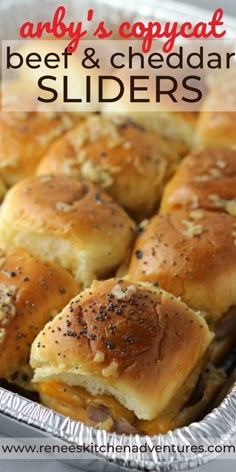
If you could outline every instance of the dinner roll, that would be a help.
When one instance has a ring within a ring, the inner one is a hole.
[[[46,99],[51,98],[52,94],[46,87],[51,87],[57,91],[57,97],[55,101],[51,103],[40,103],[41,107],[45,109],[51,106],[52,110],[68,111],[78,113],[82,116],[86,116],[90,113],[99,111],[100,107],[98,100],[98,75],[102,75],[103,71],[101,66],[87,69],[82,63],[85,56],[83,49],[79,48],[69,55],[65,56],[65,51],[70,40],[54,39],[49,39],[45,38],[41,40],[34,39],[34,52],[41,57],[40,67],[28,67],[25,58],[32,53],[32,43],[29,41],[21,41],[18,51],[24,59],[24,63],[19,70],[20,79],[27,84],[29,90],[34,87],[34,95]],[[44,88],[38,88],[38,82],[42,77],[46,77],[52,75],[54,80],[44,80],[42,84]],[[88,75],[90,79],[90,99],[88,98],[87,81]],[[47,64],[44,61],[47,57]],[[50,69],[48,63],[51,67],[51,71]]]
[[[23,386],[29,388],[29,382],[32,372],[29,366],[29,357],[31,345],[34,339],[48,321],[60,311],[77,292],[77,286],[72,276],[65,270],[54,264],[41,260],[22,250],[0,250],[0,377]]]
[[[195,133],[198,116],[198,112],[170,111],[168,109],[165,111],[156,109],[154,112],[145,111],[141,112],[128,113],[130,117],[148,129],[155,131],[165,138],[167,142],[171,143],[181,157],[182,157],[194,146],[194,139],[193,137]]]
[[[230,70],[224,71],[220,71],[216,74],[212,75],[209,81],[209,90],[204,101],[202,109],[197,123],[195,139],[195,146],[214,147],[218,146],[235,147],[236,145],[235,123],[236,117],[236,68],[234,67]]]
[[[219,320],[214,329],[215,335],[215,339],[214,343],[212,347],[211,360],[212,363],[217,366],[223,363],[227,355],[236,344],[236,304],[229,309],[227,313],[223,318]]]
[[[128,279],[111,279],[101,282],[97,282],[71,301],[63,311],[53,321],[49,322],[33,343],[31,354],[31,366],[35,369],[34,382],[44,383],[54,381],[62,382],[66,391],[66,385],[83,387],[90,400],[102,404],[103,395],[109,396],[135,414],[137,418],[151,420],[161,414],[179,390],[204,354],[213,337],[204,319],[196,314],[181,301],[152,284],[134,282]],[[76,415],[75,403],[73,408]]]
[[[161,208],[162,213],[164,213],[181,208],[187,208],[191,209],[202,208],[209,210],[216,210],[225,211],[232,215],[236,216],[236,151],[225,148],[212,148],[193,152],[182,161],[175,175],[167,185],[165,189],[162,201]]]
[[[151,215],[159,203],[165,182],[172,176],[179,159],[178,155],[171,145],[164,141],[158,134],[146,129],[130,119],[112,116],[108,119],[101,116],[92,116],[59,139],[52,145],[39,165],[37,174],[63,174],[75,177],[80,176],[97,184],[104,189],[122,206],[137,219],[141,219]]]
[[[0,211],[0,245],[25,248],[34,254],[57,263],[72,272],[81,286],[88,286],[94,279],[105,277],[113,271],[123,262],[131,245],[134,234],[134,223],[125,212],[107,194],[102,192],[94,184],[64,176],[35,176],[22,181],[16,185],[8,192]]]
[[[175,419],[175,428],[179,428],[189,424],[193,421],[198,421],[202,419],[209,411],[214,403],[222,388],[226,381],[226,375],[223,369],[218,369],[213,366],[209,363],[203,371],[200,377],[199,382],[192,396],[184,407],[179,413]]]
[[[162,287],[177,296],[181,296],[184,301],[193,309],[203,311],[210,322],[215,322],[226,314],[229,309],[236,304],[235,278],[236,274],[236,221],[234,217],[225,213],[202,210],[178,210],[162,216],[157,215],[146,225],[142,226],[134,248],[128,273],[132,279],[136,280],[157,282]]]
[[[50,144],[81,119],[78,115],[74,114],[53,112],[27,111],[2,111],[0,115],[0,133],[1,137],[0,160],[0,173],[6,184],[10,186],[22,179],[35,173],[35,170],[40,160]],[[27,90],[24,83],[14,82],[4,89],[4,93],[3,98],[6,107],[8,99],[11,106],[14,109],[18,102],[27,102],[31,99],[27,95]]]
[[[195,147],[210,147],[223,146],[232,148],[236,148],[235,120],[236,122],[236,112],[224,111],[219,112],[215,111],[204,111],[201,112],[196,130]],[[217,92],[218,97],[219,92]]]
[[[226,376],[222,369],[217,369],[208,363],[198,377],[198,381],[192,393],[182,408],[173,416],[170,404],[170,409],[165,412],[165,416],[152,421],[142,420],[138,422],[137,427],[146,434],[152,436],[158,433],[156,432],[164,433],[168,431],[165,425],[170,425],[168,429],[176,429],[188,425],[194,421],[198,421],[204,417],[215,400],[226,380]]]
[[[2,201],[7,189],[6,188],[6,187],[0,175],[0,204],[1,202]]]

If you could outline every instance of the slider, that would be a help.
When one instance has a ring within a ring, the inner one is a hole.
[[[194,209],[201,208],[213,211],[224,211],[236,217],[236,150],[225,148],[209,148],[193,152],[184,158],[174,176],[165,187],[161,205],[161,213],[167,213],[182,208]]]
[[[93,184],[82,180],[77,180],[70,177],[57,175],[58,176],[37,176],[23,180],[10,189],[1,207],[0,218],[0,244],[5,247],[19,247],[28,250],[33,254],[59,264],[73,274],[81,288],[90,285],[94,279],[110,276],[123,262],[126,258],[134,238],[134,223],[122,208],[109,196]]]
[[[16,52],[9,49],[7,56],[9,63],[22,64],[15,72],[19,75],[21,81],[25,84],[27,83],[28,93],[31,92],[36,100],[34,103],[45,111],[49,109],[67,112],[74,117],[73,119],[77,122],[92,112],[98,112],[101,106],[98,100],[98,85],[99,77],[106,73],[102,66],[91,68],[86,68],[86,59],[84,67],[85,52],[81,46],[78,50],[72,53],[67,51],[68,43],[67,39],[63,40],[40,40],[34,39],[34,53],[32,50],[32,41],[24,41]],[[14,70],[10,69],[11,77],[13,77]],[[105,49],[101,46],[102,51]]]
[[[135,244],[128,273],[133,280],[157,282],[165,289],[177,296],[181,296],[192,309],[204,311],[207,319],[211,322],[218,320],[232,307],[236,305],[235,277],[236,265],[236,221],[234,217],[225,213],[217,212],[211,212],[201,209],[191,211],[183,210],[177,210],[164,215],[156,215],[149,223],[142,227]]]
[[[236,262],[236,222],[235,217],[220,211],[208,211],[203,209],[189,210],[179,209],[167,214],[155,216],[149,223],[141,227],[134,247],[128,272],[129,276],[134,280],[156,282],[166,290],[183,299],[193,310],[200,311],[216,334],[215,350],[212,356],[213,362],[217,365],[225,354],[236,342],[236,295],[235,284]]]
[[[3,110],[0,117],[1,152],[0,159],[0,172],[7,186],[11,186],[20,180],[35,173],[35,169],[49,146],[53,141],[75,125],[81,118],[77,115],[72,113],[48,112],[43,112],[32,101],[33,96],[23,81],[15,81],[3,87],[2,96],[2,102]]]
[[[129,118],[112,115],[109,119],[101,116],[92,116],[82,123],[78,125],[56,141],[46,153],[39,165],[37,171],[38,175],[53,174],[62,174],[75,177],[81,176],[93,182],[105,190],[136,219],[140,220],[149,216],[157,209],[165,183],[173,174],[179,161],[179,156],[175,149],[157,133],[150,130]]]
[[[160,289],[155,284],[134,282],[127,278],[97,282],[73,299],[52,322],[48,323],[35,340],[32,346],[30,363],[35,372],[33,381],[40,394],[42,403],[63,414],[91,426],[111,431],[132,433],[148,431],[150,425],[156,430],[152,433],[164,432],[175,426],[176,417],[193,392],[208,356],[208,349],[213,337],[203,317],[195,313],[180,300]]]
[[[48,321],[54,317],[78,291],[77,285],[71,275],[64,269],[52,263],[40,259],[23,250],[6,249],[0,249],[0,378],[5,379],[26,389],[32,389],[33,385],[29,382],[32,376],[32,370],[29,365],[29,356],[32,342]]]
[[[122,115],[133,120],[148,129],[155,132],[163,137],[171,148],[178,153],[179,158],[183,157],[194,145],[194,137],[196,130],[198,115],[197,111],[189,111],[189,109],[185,109],[186,105],[182,100],[183,95],[191,95],[191,93],[184,90],[182,83],[184,76],[184,70],[178,71],[175,69],[174,77],[167,79],[167,85],[163,79],[163,91],[160,97],[160,102],[157,102],[157,81],[156,76],[153,71],[144,72],[138,68],[128,71],[124,69],[115,71],[115,75],[124,85],[124,94],[122,98],[114,103],[103,103],[101,106],[102,113],[110,119],[114,113]],[[136,100],[131,101],[130,82],[131,78],[134,73],[137,80],[133,87],[137,96]],[[173,81],[178,83],[178,88],[174,93],[177,102],[173,102],[172,98],[164,90],[173,89]],[[107,81],[106,94],[107,97],[114,96],[114,85],[112,81]],[[164,68],[162,74],[170,75],[168,68]],[[191,103],[192,109],[197,108],[197,104]],[[141,99],[139,103],[138,97]]]
[[[216,72],[209,77],[208,80],[209,89],[202,106],[202,110],[199,115],[199,119],[197,123],[196,132],[194,141],[196,147],[211,147],[222,146],[234,148],[236,144],[235,128],[236,112],[236,84],[235,80],[236,74],[236,69],[234,65],[230,70],[225,70]]]

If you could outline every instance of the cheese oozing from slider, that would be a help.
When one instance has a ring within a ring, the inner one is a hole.
[[[65,407],[76,403],[83,410],[76,413],[86,416],[86,407],[96,404],[111,408],[114,423],[125,418],[133,427],[140,420],[152,420],[160,417],[175,398],[177,411],[191,394],[196,382],[209,345],[213,337],[204,319],[195,313],[182,302],[166,292],[149,283],[140,283],[125,278],[113,279],[95,283],[70,302],[67,306],[37,337],[33,344],[31,352],[31,366],[35,371],[34,380],[45,404],[53,404],[54,408],[61,411],[61,402]],[[62,384],[67,393],[64,394]],[[115,423],[110,428],[115,428]]]
[[[204,149],[190,153],[181,163],[173,178],[170,180],[165,188],[161,204],[161,212],[162,214],[174,211],[183,208],[191,210],[202,209],[213,211],[222,211],[236,217],[236,151],[231,149],[223,148],[212,148],[210,149]]]

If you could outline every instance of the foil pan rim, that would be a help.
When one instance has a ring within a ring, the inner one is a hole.
[[[163,435],[157,435],[152,437],[135,435],[131,436],[110,433],[87,426],[82,423],[63,416],[49,409],[42,405],[27,399],[0,387],[0,412],[27,425],[32,426],[55,436],[64,441],[88,445],[92,443],[99,445],[105,444],[139,446],[147,444],[151,447],[158,445],[162,446],[168,444],[173,445],[184,444],[202,444],[206,439],[210,445],[214,445],[216,440],[218,445],[223,445],[230,442],[236,433],[236,384],[220,405],[216,408],[201,421],[175,430]],[[154,452],[141,453],[136,453],[126,454],[121,457],[114,454],[102,453],[94,456],[129,469],[151,471],[157,470],[173,471],[190,469],[204,464],[216,458],[219,454],[210,454],[202,453],[190,458],[186,453],[158,453]]]

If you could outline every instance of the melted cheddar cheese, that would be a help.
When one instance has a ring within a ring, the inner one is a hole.
[[[80,421],[87,425],[92,426],[100,427],[108,431],[114,429],[114,421],[124,419],[131,425],[136,424],[138,430],[149,435],[154,435],[160,433],[165,433],[175,427],[175,421],[172,419],[167,417],[161,416],[151,421],[145,420],[140,420],[138,421],[133,412],[130,411],[120,404],[117,400],[110,396],[106,395],[99,395],[94,397],[82,387],[76,386],[68,386],[61,382],[53,381],[48,382],[42,382],[37,384],[37,389],[41,395],[42,399],[48,406],[57,411],[78,421]],[[101,423],[97,423],[89,418],[87,411],[88,407],[97,407],[101,405],[107,407],[109,411],[109,417]]]

